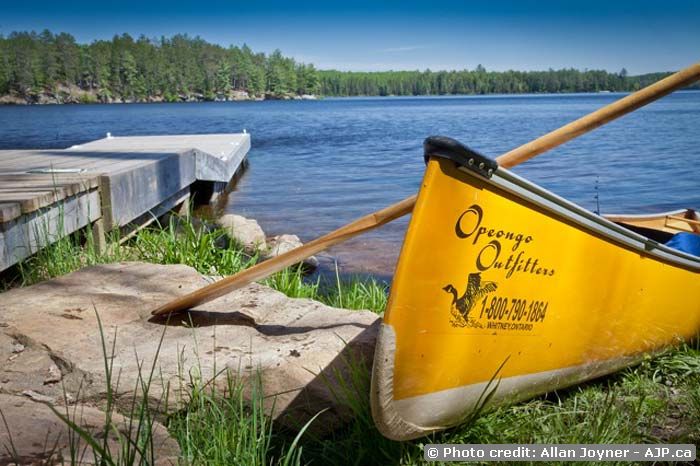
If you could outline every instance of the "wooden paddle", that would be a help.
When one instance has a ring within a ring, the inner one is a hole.
[[[691,225],[700,225],[700,221],[683,217],[672,215],[668,215],[666,218],[680,221],[685,222]]]
[[[252,282],[266,277],[323,250],[410,213],[415,205],[416,194],[397,203],[354,221],[332,232],[318,238],[300,247],[183,296],[165,304],[152,311],[152,315],[161,315],[189,309],[195,306],[209,301],[240,288]],[[504,154],[496,159],[500,167],[510,168],[624,115],[695,81],[700,79],[700,63],[697,63],[641,90],[636,92]]]
[[[672,215],[668,215],[666,221],[666,226],[679,230],[684,231],[680,227],[676,227],[668,224],[668,219],[684,222],[688,224],[691,230],[695,233],[700,233],[700,221],[683,217]]]

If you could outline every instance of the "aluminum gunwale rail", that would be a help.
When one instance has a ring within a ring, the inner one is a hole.
[[[490,179],[479,178],[503,190],[568,220],[585,229],[601,235],[613,241],[641,252],[648,256],[700,271],[700,258],[669,247],[618,225],[519,176],[500,166]],[[460,171],[477,177],[471,170],[460,167]]]

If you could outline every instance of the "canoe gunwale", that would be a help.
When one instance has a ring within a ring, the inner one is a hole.
[[[633,249],[654,259],[696,271],[700,271],[700,258],[669,247],[623,227],[551,192],[503,168],[499,168],[490,179],[479,178],[505,191],[569,221],[586,230],[602,236],[616,243]],[[474,176],[472,172],[462,169],[464,173]]]
[[[663,212],[647,214],[616,214],[612,213],[602,214],[603,217],[613,222],[639,221],[648,220],[661,220],[674,215],[685,214],[690,209],[675,209],[675,210]]]

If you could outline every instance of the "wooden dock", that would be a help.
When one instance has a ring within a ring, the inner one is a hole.
[[[129,137],[110,137],[65,149],[47,150],[0,150],[0,271],[5,270],[50,243],[65,235],[73,233],[91,224],[98,239],[112,229],[141,225],[188,201],[196,186],[206,187],[208,199],[222,191],[243,165],[250,147],[250,136],[246,134],[215,134]]]

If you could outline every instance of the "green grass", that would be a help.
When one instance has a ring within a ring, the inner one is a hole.
[[[227,240],[226,232],[222,229],[206,229],[172,215],[165,225],[158,224],[140,231],[132,238],[122,243],[116,233],[110,236],[106,250],[101,252],[94,247],[93,234],[89,227],[84,233],[52,238],[55,242],[18,264],[16,277],[5,280],[2,290],[14,285],[27,286],[48,279],[66,274],[86,266],[124,261],[141,261],[159,264],[184,264],[192,267],[202,274],[227,276],[234,274],[257,263],[259,257],[247,255],[241,247]],[[286,269],[265,279],[264,283],[290,297],[314,299],[333,306],[351,309],[367,309],[381,314],[386,304],[388,287],[372,279],[364,281],[357,278],[342,279],[337,275],[334,284],[321,286],[320,281],[306,281],[301,265]]]
[[[193,267],[200,273],[214,275],[231,275],[252,265],[258,260],[256,256],[247,256],[241,248],[234,246],[222,248],[216,246],[225,243],[225,230],[218,229],[211,231],[197,227],[192,223],[172,217],[166,225],[157,224],[139,231],[134,238],[122,243],[118,234],[112,234],[108,239],[106,250],[101,252],[95,249],[92,230],[88,228],[81,234],[66,235],[55,238],[52,244],[40,250],[33,256],[18,264],[19,283],[23,286],[29,285],[74,271],[86,266],[130,260],[142,261],[160,264],[184,264]]]
[[[290,297],[311,299],[319,301],[334,307],[356,310],[368,310],[378,314],[382,314],[386,306],[388,294],[388,286],[372,278],[364,279],[354,276],[340,279],[337,269],[334,282],[321,282],[320,278],[310,282],[304,279],[303,266],[298,266],[288,268],[265,279],[264,283]]]
[[[352,373],[336,387],[334,395],[352,414],[353,421],[339,431],[320,438],[311,432],[282,431],[263,413],[261,387],[253,386],[251,400],[245,402],[244,389],[227,376],[227,389],[217,393],[195,374],[188,374],[188,397],[181,412],[167,420],[167,427],[181,445],[183,460],[186,464],[309,464],[406,465],[423,464],[422,446],[427,443],[700,443],[700,351],[696,346],[682,345],[644,360],[641,364],[608,377],[511,406],[481,413],[462,425],[415,441],[395,442],[382,437],[374,427],[369,408],[369,369],[356,361],[348,361]],[[27,285],[70,272],[86,265],[127,260],[140,260],[164,264],[188,264],[204,274],[229,275],[252,265],[259,258],[247,256],[237,245],[220,248],[224,232],[203,230],[188,222],[172,219],[167,225],[147,228],[122,245],[116,237],[111,238],[106,252],[100,254],[91,245],[90,234],[62,238],[19,266],[16,284]],[[387,297],[386,286],[373,280],[341,279],[338,273],[330,283],[305,280],[301,268],[290,268],[267,278],[264,283],[292,297],[315,299],[334,306],[383,312]],[[144,402],[145,396],[134,397],[130,416],[141,420],[144,427],[127,429],[121,452],[101,454],[113,455],[104,464],[151,464],[150,427],[155,416]],[[146,392],[154,374],[147,367],[138,393]],[[92,453],[99,456],[104,444],[98,442]],[[107,344],[102,341],[105,360],[110,361]],[[107,363],[104,367],[110,380],[112,368]],[[60,413],[69,420],[70,412]]]
[[[192,267],[202,274],[219,275],[231,275],[255,264],[258,256],[247,256],[242,249],[234,245],[227,247],[217,247],[227,242],[225,230],[221,229],[208,230],[204,228],[195,226],[192,222],[183,221],[175,217],[170,217],[168,224],[142,230],[126,246],[137,260],[160,264],[184,264]]]
[[[378,314],[382,314],[387,304],[388,292],[388,286],[383,284],[372,278],[362,280],[356,277],[343,281],[340,277],[337,266],[335,272],[335,283],[326,289],[326,293],[321,293],[320,300],[332,306],[341,308],[352,309],[368,309]]]
[[[63,213],[60,211],[56,226],[58,233],[50,233],[48,224],[41,224],[34,231],[35,236],[50,245],[39,250],[33,255],[17,264],[15,276],[4,274],[5,279],[0,285],[0,289],[7,289],[15,285],[24,286],[30,285],[47,279],[66,274],[86,266],[104,263],[126,260],[125,249],[118,247],[118,238],[114,233],[110,237],[110,245],[105,252],[99,253],[95,247],[92,228],[88,227],[84,231],[70,236],[63,234]]]
[[[686,345],[663,352],[656,358],[649,358],[640,365],[602,379],[520,403],[481,413],[460,426],[410,442],[396,442],[383,438],[374,427],[369,410],[368,389],[369,379],[367,370],[359,370],[343,385],[338,397],[352,410],[354,422],[341,431],[323,439],[305,438],[303,459],[311,464],[404,465],[424,464],[422,446],[429,443],[698,443],[700,439],[700,376],[694,375],[688,376],[688,368],[700,364],[700,352]],[[675,381],[672,386],[666,382],[669,377]]]
[[[358,465],[423,465],[423,444],[431,443],[699,443],[698,427],[700,420],[700,376],[685,377],[685,364],[692,358],[692,365],[700,355],[696,349],[683,345],[610,377],[518,404],[478,414],[464,425],[411,442],[393,442],[381,436],[372,422],[369,405],[369,368],[354,360],[347,361],[352,368],[351,374],[334,388],[334,395],[352,414],[353,421],[344,428],[329,435],[319,437],[305,430],[313,420],[297,432],[282,431],[264,414],[262,388],[258,378],[248,389],[249,397],[244,396],[245,387],[236,383],[228,372],[219,375],[226,378],[225,389],[219,389],[199,378],[196,371],[181,377],[189,388],[183,409],[167,421],[168,429],[179,443],[184,464],[317,465],[349,464]],[[111,455],[106,464],[150,464],[152,421],[155,417],[143,397],[134,397],[130,416],[141,420],[145,427],[133,427],[129,431],[135,440],[121,442],[124,447],[116,453],[106,451],[101,444],[93,447],[93,456]],[[154,372],[146,368],[141,390],[146,393]],[[657,378],[660,371],[677,381],[675,386]],[[106,362],[105,371],[111,375],[113,368]],[[666,372],[669,363],[674,369]]]
[[[264,414],[261,401],[262,386],[253,386],[253,402],[244,402],[242,388],[228,379],[228,387],[222,394],[204,390],[206,383],[194,377],[190,379],[191,397],[181,415],[171,418],[168,428],[181,445],[184,460],[190,464],[282,464],[286,461],[296,464],[414,465],[422,464],[422,446],[430,443],[697,443],[700,418],[700,377],[688,374],[687,367],[696,364],[700,354],[695,348],[683,345],[610,377],[518,404],[482,413],[461,426],[411,442],[395,442],[381,436],[372,422],[369,405],[369,368],[354,360],[347,361],[353,370],[334,390],[334,397],[352,413],[353,421],[341,430],[320,438],[308,432],[299,438],[292,433],[278,431]],[[668,379],[676,381],[669,386]]]
[[[262,466],[275,465],[302,465],[302,448],[298,445],[307,428],[314,420],[313,418],[292,438],[278,435],[270,418],[265,414],[263,390],[259,378],[252,382],[251,387],[246,387],[234,379],[231,373],[227,371],[219,377],[225,377],[226,388],[220,393],[200,379],[190,378],[189,399],[180,414],[172,417],[168,424],[169,431],[177,440],[181,448],[182,460],[187,464],[228,465],[233,464]],[[248,396],[244,395],[248,389]]]

